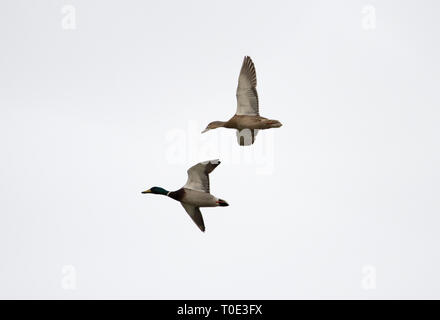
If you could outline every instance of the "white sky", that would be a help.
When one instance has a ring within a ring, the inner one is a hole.
[[[440,34],[438,1],[162,1],[1,1],[0,5],[0,246],[0,298],[264,298],[440,298],[439,257],[439,126]],[[235,111],[235,90],[243,55],[250,55],[256,64],[261,115],[282,121],[283,128],[259,133],[255,146],[240,149],[233,130],[220,129],[203,135],[198,134],[212,120],[227,120]],[[159,196],[141,195],[142,190],[157,185],[173,191],[185,184],[187,168],[199,161],[220,158],[223,162],[211,175],[211,193],[229,202],[230,207],[203,209],[207,233],[200,232],[177,202]],[[73,4],[76,10],[76,30],[62,30],[62,5]],[[376,29],[366,31],[364,7],[371,4],[376,10]],[[369,265],[376,271],[376,289],[365,290],[370,274],[362,274]]]

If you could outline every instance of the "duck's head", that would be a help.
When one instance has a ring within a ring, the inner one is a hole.
[[[164,195],[168,195],[169,191],[166,190],[160,187],[153,187],[147,190],[142,192],[142,194],[148,194],[148,193]]]
[[[214,121],[210,123],[209,123],[205,130],[202,131],[202,133],[204,133],[212,129],[217,129],[215,128],[223,127],[225,123],[226,122],[218,121]]]

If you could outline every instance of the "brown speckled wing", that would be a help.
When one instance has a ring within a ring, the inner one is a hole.
[[[259,115],[259,107],[258,94],[256,88],[257,83],[255,67],[250,57],[245,56],[243,62],[240,73],[239,78],[238,85],[236,93],[237,101],[237,108],[236,115]]]

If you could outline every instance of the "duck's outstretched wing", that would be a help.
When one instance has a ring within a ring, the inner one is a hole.
[[[210,173],[221,163],[218,159],[216,160],[212,160],[199,163],[193,166],[187,171],[188,175],[188,179],[184,187],[184,188],[210,193],[209,173]]]
[[[181,203],[184,208],[194,222],[199,228],[203,233],[205,230],[204,220],[199,207],[192,206],[184,203]]]
[[[252,145],[255,141],[258,131],[258,129],[244,129],[240,130],[236,130],[237,140],[238,144],[241,146],[247,146]]]
[[[256,88],[257,83],[255,67],[250,57],[246,56],[245,55],[239,76],[238,85],[236,93],[237,99],[237,108],[236,115],[250,115],[252,116],[259,115],[259,105],[258,96]]]

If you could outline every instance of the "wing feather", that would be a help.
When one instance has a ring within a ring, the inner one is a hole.
[[[255,141],[258,131],[258,129],[244,129],[240,130],[236,130],[237,141],[239,145],[243,146],[247,146],[252,145]]]
[[[203,233],[205,230],[204,220],[199,207],[192,206],[188,204],[182,203],[181,203],[184,208],[193,221],[199,228]]]
[[[238,85],[236,93],[237,99],[237,108],[236,115],[259,115],[259,105],[258,94],[256,89],[257,81],[256,76],[256,72],[254,64],[250,57],[245,56],[243,62],[239,77]]]
[[[221,163],[218,159],[216,160],[212,160],[199,163],[193,166],[187,171],[188,175],[188,179],[184,187],[184,188],[210,193],[209,173],[210,173]]]

